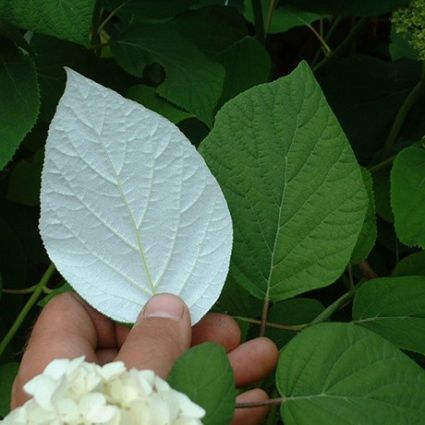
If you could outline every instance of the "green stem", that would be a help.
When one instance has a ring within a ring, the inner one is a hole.
[[[28,288],[22,289],[3,289],[2,292],[6,294],[11,294],[22,295],[32,293],[37,288],[37,284]]]
[[[264,43],[265,37],[264,24],[262,8],[262,0],[252,0],[252,6],[254,14],[255,24],[256,38],[262,43]]]
[[[313,72],[318,72],[332,59],[343,51],[352,41],[356,36],[366,22],[368,18],[363,16],[353,27],[345,39],[328,55],[321,61],[313,67]]]
[[[385,169],[392,165],[393,162],[396,156],[397,155],[394,155],[384,160],[377,164],[372,166],[369,168],[369,172],[373,174]]]
[[[264,29],[265,35],[267,35],[271,25],[274,11],[276,6],[276,0],[270,0],[269,2],[269,6],[266,20],[265,31]]]
[[[99,26],[97,30],[97,34],[100,34],[101,32],[110,20],[116,15],[118,11],[126,5],[129,1],[130,0],[126,0],[128,1],[125,1],[120,5],[111,11],[101,24]]]
[[[31,296],[23,307],[15,321],[3,339],[0,343],[0,358],[11,341],[21,326],[30,311],[35,304],[42,293],[45,287],[48,283],[55,270],[55,267],[52,262],[40,280]]]
[[[270,322],[265,321],[265,327],[275,328],[276,329],[294,331],[294,332],[301,331],[305,326],[306,328],[307,324],[293,325],[288,325]],[[232,316],[234,319],[252,324],[260,325],[263,323],[262,320],[255,319],[246,317],[236,316]]]
[[[421,77],[417,84],[413,88],[404,101],[397,114],[395,118],[392,126],[384,146],[384,157],[391,153],[399,135],[401,129],[408,114],[413,106],[421,95],[424,90],[425,86],[425,62],[422,62],[422,68]]]
[[[326,56],[327,56],[331,55],[332,51],[324,39],[320,34],[312,25],[301,19],[300,20],[304,22],[304,23],[315,36],[319,41],[322,49],[325,55]]]
[[[336,300],[330,305],[312,321],[309,324],[309,326],[323,322],[327,320],[337,311],[342,307],[354,297],[355,292],[356,291],[352,290],[346,293]]]
[[[329,30],[324,38],[324,40],[328,46],[328,43],[335,30],[339,24],[341,20],[341,16],[339,16],[335,18],[330,27]],[[322,51],[322,47],[320,46],[312,60],[312,65],[316,64],[316,63],[319,58]]]

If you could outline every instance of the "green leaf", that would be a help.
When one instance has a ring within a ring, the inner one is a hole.
[[[22,28],[35,32],[49,35],[88,46],[93,13],[95,4],[95,0],[63,0],[59,1],[55,0],[0,0],[0,17]]]
[[[31,129],[35,124],[38,114],[40,100],[35,66],[31,57],[25,54],[12,43],[9,40],[0,38],[0,141],[0,169],[2,169],[11,159],[24,137]]]
[[[217,114],[215,127],[201,145],[200,150],[224,191],[234,222],[234,246],[229,276],[259,299],[268,296],[273,300],[281,300],[332,283],[341,274],[349,260],[365,217],[367,206],[367,196],[360,170],[346,138],[307,65],[303,62],[292,74],[269,84],[257,86],[241,94],[226,104]]]
[[[375,204],[373,188],[372,175],[368,170],[362,167],[361,169],[364,182],[368,195],[369,201],[365,219],[355,247],[351,257],[351,263],[356,264],[366,259],[370,253],[375,243],[377,235],[377,230],[375,210]]]
[[[93,55],[93,53],[81,46],[73,43],[47,36],[38,34],[34,34],[31,39],[31,46],[35,53],[35,59],[38,70],[42,101],[40,114],[40,118],[47,123],[50,123],[56,109],[59,100],[65,88],[65,76],[64,67],[66,66],[93,78],[105,85],[121,93],[125,92],[129,86],[135,84],[136,80],[121,69],[118,65],[111,61],[103,60]]]
[[[395,159],[391,174],[391,203],[394,214],[394,223],[397,235],[400,241],[406,245],[425,247],[425,183],[425,148],[409,147],[401,151]]]
[[[400,348],[420,353],[425,354],[425,277],[414,276],[397,277],[373,279],[363,284],[356,293],[353,306],[353,322],[365,327],[379,334],[393,343]]]
[[[212,61],[206,56],[191,42],[183,38],[174,30],[170,26],[161,24],[155,25],[146,24],[133,27],[121,34],[113,41],[111,46],[113,55],[119,64],[128,72],[136,76],[141,77],[146,66],[156,62],[162,65],[165,71],[165,79],[157,90],[158,94],[175,104],[193,113],[201,120],[210,126],[212,125],[214,112],[222,91],[224,79],[224,71],[221,65]]]
[[[248,36],[246,23],[241,15],[233,8],[226,6],[212,6],[188,12],[177,17],[171,24],[180,34],[194,42],[207,56],[223,65],[225,69],[225,77],[223,93],[219,102],[220,106],[228,100],[243,91],[253,86],[267,81],[271,71],[271,60],[268,52],[262,44],[252,37]]]
[[[268,81],[271,71],[271,62],[269,54],[262,44],[252,37],[246,37],[233,44],[227,49],[217,55],[217,60],[224,66],[226,73],[224,84],[223,93],[220,102],[221,105],[238,94],[254,86]]]
[[[268,321],[274,323],[289,325],[299,325],[309,323],[321,313],[324,309],[323,305],[318,301],[314,299],[304,298],[294,298],[296,299],[287,300],[275,303],[271,308],[268,315]],[[279,348],[283,347],[285,345],[293,338],[297,335],[297,331],[278,329],[267,327],[266,332],[266,336],[273,340]]]
[[[332,15],[351,16],[375,16],[390,12],[400,7],[408,4],[411,0],[341,0],[323,0],[319,1],[315,0],[286,0],[285,3],[290,4],[318,13],[328,13]]]
[[[5,417],[9,412],[10,408],[10,404],[11,394],[13,382],[18,371],[19,363],[15,362],[3,364],[0,365],[0,380],[1,384],[0,389],[0,417]]]
[[[210,343],[206,343],[194,347],[184,353],[177,361],[174,365],[169,375],[168,380],[171,386],[175,389],[188,395],[191,400],[198,404],[206,410],[206,416],[202,420],[203,425],[228,425],[233,415],[235,404],[235,398],[236,394],[232,369],[223,347]]]
[[[383,338],[368,330],[352,324],[334,323],[325,323],[306,329],[289,343],[282,353],[279,362],[276,377],[278,391],[285,398],[280,412],[285,425],[359,425],[418,425],[422,424],[425,411],[423,395],[425,391],[425,373],[420,367]]]
[[[330,17],[325,15],[311,12],[298,7],[295,5],[288,5],[287,4],[276,8],[271,15],[271,20],[267,33],[272,34],[289,31],[290,29],[301,26],[306,26],[320,19],[327,19]],[[253,9],[251,0],[244,0],[245,8],[244,13],[245,17],[249,22],[253,23],[255,22]],[[269,2],[262,2],[262,9],[265,28],[267,25],[268,16],[269,10]]]
[[[232,7],[215,5],[195,10],[191,10],[186,13],[175,18],[170,24],[184,37],[190,40],[197,45],[199,49],[212,59],[248,35],[248,30],[245,22],[242,16]]]
[[[396,266],[392,274],[394,276],[413,276],[411,275],[425,276],[425,251],[421,251],[412,254],[402,259]]]
[[[31,160],[32,161],[22,160],[16,163],[10,173],[7,194],[7,199],[14,202],[29,206],[35,206],[39,204],[39,198],[41,178],[41,173],[43,161],[43,150],[38,150]]]
[[[104,7],[111,11],[117,10],[117,15],[127,23],[131,22],[137,24],[147,22],[151,22],[167,20],[178,14],[183,12],[189,8],[194,2],[194,0],[128,0],[124,2],[121,0],[103,0],[102,3]]]
[[[127,97],[158,113],[174,123],[177,123],[194,116],[178,108],[159,96],[156,92],[155,88],[142,84],[138,84],[129,88],[126,94]]]

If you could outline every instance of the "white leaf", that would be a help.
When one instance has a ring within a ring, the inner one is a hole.
[[[153,294],[167,292],[181,296],[190,308],[193,323],[197,322],[211,307],[219,296],[228,271],[232,241],[232,227],[230,215],[223,194],[202,158],[178,128],[163,117],[72,71],[67,69],[67,85],[49,129],[42,179],[40,231],[49,256],[64,277],[84,299],[104,314],[118,321],[134,322],[146,302]]]

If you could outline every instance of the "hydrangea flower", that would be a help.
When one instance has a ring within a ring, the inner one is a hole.
[[[102,366],[84,361],[84,356],[73,360],[63,359],[53,360],[40,375],[36,376],[25,385],[24,390],[33,397],[22,406],[15,409],[0,422],[1,425],[89,425],[93,424],[112,425],[202,425],[201,419],[205,414],[205,410],[191,401],[186,395],[171,388],[168,383],[149,370],[127,369],[122,362],[109,363]]]
[[[396,32],[405,36],[412,47],[418,55],[419,59],[425,60],[425,0],[413,0],[408,6],[401,8],[395,12],[394,12],[392,20]]]

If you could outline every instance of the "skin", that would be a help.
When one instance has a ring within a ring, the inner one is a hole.
[[[223,346],[227,353],[234,372],[237,387],[249,386],[266,377],[275,368],[279,353],[273,342],[266,338],[257,338],[241,344],[239,327],[233,319],[223,314],[209,313],[192,328],[188,309],[181,299],[173,295],[163,294],[152,297],[145,307],[132,330],[114,322],[92,308],[74,293],[69,292],[55,297],[43,310],[34,327],[21,363],[12,391],[12,409],[22,404],[28,399],[22,388],[29,379],[41,372],[49,362],[55,358],[73,358],[84,355],[86,360],[102,364],[116,360],[121,360],[129,367],[135,367],[141,369],[152,369],[165,379],[175,360],[191,346],[206,342],[214,342]],[[256,425],[262,422],[267,413],[267,406],[247,409],[237,409],[231,425]],[[238,395],[237,402],[255,402],[267,400],[268,396],[263,390],[255,388]]]

